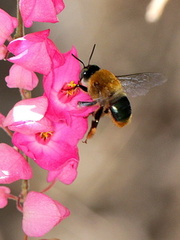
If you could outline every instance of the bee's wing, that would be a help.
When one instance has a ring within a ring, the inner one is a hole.
[[[125,92],[129,95],[133,97],[144,95],[152,88],[156,86],[160,85],[167,81],[166,77],[163,74],[159,73],[135,73],[137,74],[124,75],[120,76],[116,76],[120,81],[122,85]]]

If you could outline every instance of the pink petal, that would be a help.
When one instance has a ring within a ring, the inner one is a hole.
[[[1,45],[0,48],[0,60],[4,59],[7,53],[7,47],[5,45]]]
[[[63,10],[65,6],[63,0],[52,0],[53,3],[56,11],[56,14],[58,14]]]
[[[8,187],[0,186],[0,208],[4,208],[8,203],[8,196],[9,198],[10,189]]]
[[[8,59],[9,61],[17,64],[31,71],[37,72],[43,74],[48,74],[50,71],[52,67],[57,67],[61,65],[63,65],[65,60],[63,55],[57,48],[53,42],[49,39],[48,40],[49,30],[45,30],[43,31],[37,32],[25,35],[24,37],[16,39],[10,42],[8,46],[8,50],[17,56],[15,56]]]
[[[14,64],[10,69],[10,75],[5,78],[6,83],[7,81],[7,86],[10,88],[19,88],[29,90],[31,91],[32,90],[36,87],[38,83],[38,79],[36,75],[33,71],[30,71],[16,64]]]
[[[58,209],[61,216],[58,223],[56,225],[58,224],[64,219],[70,215],[70,213],[69,209],[65,207],[60,203],[58,201],[54,200],[54,202],[56,205]]]
[[[0,9],[0,24],[1,22],[0,27],[0,45],[2,45],[9,37],[13,32],[16,27],[17,27],[18,23],[16,18],[12,17],[7,13],[4,10]],[[6,24],[3,24],[4,23]]]
[[[58,19],[56,15],[57,14],[63,10],[64,6],[64,4],[62,0],[55,1],[51,0],[42,0],[44,1],[38,0],[20,0],[20,2],[19,4],[21,13],[25,27],[31,27],[33,23],[33,21],[42,22],[49,22],[53,23],[58,22]]]
[[[71,116],[71,121],[67,127],[63,127],[63,125],[61,124],[57,124],[56,126],[57,131],[61,133],[62,136],[64,136],[64,140],[66,140],[69,144],[73,145],[77,145],[79,141],[80,140],[82,139],[87,131],[88,127],[88,120],[87,118]]]
[[[76,159],[70,159],[61,167],[57,170],[53,171],[49,171],[48,174],[47,181],[50,182],[55,180],[56,179],[64,183],[65,184],[70,184],[76,179],[77,175],[78,160]]]
[[[22,37],[16,39],[9,43],[8,48],[8,50],[14,54],[15,55],[21,54],[22,52],[26,50],[30,47],[37,43],[45,42],[47,40],[50,33],[50,30],[48,29],[46,30],[40,31],[28,34]],[[37,54],[39,54],[38,52]]]
[[[26,35],[24,37],[16,39],[10,42],[8,46],[8,50],[14,54],[17,55],[8,59],[9,61],[17,64],[31,71],[37,72],[42,74],[46,74],[50,71],[52,62],[48,51],[46,43],[47,37],[49,34],[49,30],[44,30],[46,31],[43,31]]]
[[[5,126],[7,126],[13,130],[19,130],[15,128],[17,127],[15,126],[19,127],[19,125],[23,125],[24,123],[25,128],[28,128],[28,123],[30,126],[29,128],[31,128],[31,125],[29,124],[35,123],[33,122],[39,121],[43,118],[47,108],[48,102],[47,103],[47,98],[43,96],[40,97],[22,100],[15,104],[15,106],[11,109],[6,118],[3,124]],[[25,123],[27,123],[26,127],[25,125],[24,122]]]
[[[7,127],[12,131],[18,132],[20,133],[29,135],[36,134],[40,132],[49,132],[54,131],[54,127],[52,122],[48,119],[45,117],[38,121],[33,121],[18,122],[13,124]]]
[[[8,184],[18,180],[21,179],[30,179],[32,176],[32,171],[29,165],[22,155],[17,152],[16,150],[6,144],[2,143],[0,143],[0,160],[1,158],[0,165],[0,183],[4,184]]]
[[[23,221],[22,223],[23,227],[23,231],[29,236],[34,237],[38,237],[42,236],[48,232],[61,221],[69,215],[70,213],[68,209],[58,202],[53,200],[48,196],[44,194],[36,192],[29,192],[25,200],[23,210]]]
[[[5,116],[4,115],[0,113],[0,127],[3,128],[4,127],[3,122],[4,124]]]

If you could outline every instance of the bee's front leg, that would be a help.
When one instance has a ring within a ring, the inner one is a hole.
[[[92,106],[97,104],[99,102],[96,100],[90,102],[80,101],[79,100],[78,105],[81,107],[87,107]]]

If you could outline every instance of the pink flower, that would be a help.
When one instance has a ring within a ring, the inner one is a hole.
[[[16,150],[4,143],[0,143],[0,183],[3,184],[9,184],[20,179],[30,179],[32,176],[32,171],[29,165],[22,155],[17,152]]]
[[[64,8],[65,7],[63,1],[61,0],[20,0],[20,2],[19,4],[22,17],[25,27],[31,27],[33,23],[33,21],[42,22],[49,22],[53,23],[58,22],[58,19],[56,15],[60,13]]]
[[[9,61],[17,64],[31,71],[37,72],[43,74],[47,74],[51,71],[52,66],[57,64],[57,66],[64,64],[64,58],[63,56],[56,47],[53,42],[49,39],[48,38],[50,30],[46,30],[42,31],[28,34],[20,38],[14,40],[10,42],[8,46],[8,50],[15,55],[15,56],[8,59]]]
[[[45,96],[41,96],[41,97],[34,98],[22,100],[15,104],[15,105],[10,111],[5,119],[3,123],[3,126],[8,127],[10,130],[24,133],[25,134],[31,134],[36,133],[40,131],[51,131],[53,128],[51,122],[45,118],[44,117],[45,113],[47,109],[48,102],[46,97]]]
[[[14,133],[12,140],[14,145],[18,147],[21,150],[28,156],[33,159],[39,166],[47,170],[55,170],[62,166],[67,161],[72,158],[79,159],[77,145],[78,141],[82,138],[87,130],[87,119],[73,117],[70,126],[63,122],[54,123],[54,130],[52,131],[41,132],[34,134],[30,134],[28,135],[20,133]]]
[[[31,237],[38,237],[42,236],[48,232],[65,218],[69,216],[70,212],[68,209],[58,202],[52,199],[48,196],[44,194],[31,191],[33,192],[29,192],[25,200],[23,210],[23,220],[22,224],[23,230],[25,234]]]
[[[0,208],[4,208],[8,203],[8,198],[10,193],[10,189],[8,187],[0,186]]]
[[[35,73],[32,71],[27,70],[27,69],[16,64],[14,64],[10,69],[10,75],[5,78],[6,83],[7,81],[7,86],[10,88],[20,88],[28,90],[32,90],[36,87],[38,83],[38,79]]]
[[[80,117],[86,117],[95,110],[98,106],[86,107],[80,107],[78,104],[79,101],[92,101],[91,97],[85,92],[80,89],[81,88],[76,87],[79,81],[80,66],[78,61],[71,54],[77,55],[76,49],[72,47],[72,50],[64,54],[65,61],[64,65],[54,68],[48,75],[44,76],[43,84],[44,86],[45,94],[48,98],[49,102],[47,115],[49,118],[53,118],[54,121],[58,121],[60,119],[64,120],[69,121],[72,115]]]
[[[56,180],[58,180],[64,183],[65,184],[70,184],[76,179],[77,175],[78,160],[76,159],[69,159],[66,163],[59,168],[58,169],[53,171],[49,171],[48,174],[47,181],[50,182]]]
[[[1,22],[0,27],[0,45],[4,44],[5,41],[8,40],[10,41],[11,40],[10,36],[13,32],[16,27],[17,27],[18,23],[16,18],[12,17],[7,13],[4,10],[0,9],[0,24]]]
[[[4,45],[0,45],[0,60],[4,59],[7,53],[7,47]]]
[[[72,158],[79,159],[78,153],[77,144],[79,140],[83,138],[84,135],[87,130],[87,119],[79,117],[73,117],[73,115],[69,124],[61,121],[57,123],[50,121],[45,115],[47,107],[47,100],[45,96],[38,97],[38,98],[21,100],[21,101],[17,103],[9,113],[3,123],[3,125],[8,127],[11,130],[16,131],[13,136],[12,140],[14,145],[24,152],[26,155],[35,160],[36,163],[43,168],[49,170],[56,170],[68,160]]]

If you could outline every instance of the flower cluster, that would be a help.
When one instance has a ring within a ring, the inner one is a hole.
[[[10,67],[9,75],[5,78],[8,88],[19,88],[24,99],[16,103],[6,116],[0,115],[0,125],[12,138],[13,147],[4,143],[0,143],[0,184],[9,184],[20,179],[28,180],[32,178],[33,172],[30,165],[26,160],[29,158],[35,161],[39,166],[47,171],[47,182],[54,182],[58,180],[66,184],[71,184],[75,179],[77,175],[77,169],[79,161],[79,157],[77,144],[84,136],[88,127],[87,116],[94,111],[95,107],[79,107],[78,101],[91,101],[90,96],[77,87],[79,79],[80,66],[79,63],[72,55],[78,56],[75,47],[66,53],[61,53],[49,37],[50,30],[47,30],[31,33],[12,40],[11,35],[18,26],[18,20],[1,9],[0,10],[0,20],[7,23],[0,26],[0,55],[1,59],[10,54],[14,54],[6,60],[14,64]],[[0,208],[6,207],[9,199],[14,199],[19,203],[18,208],[23,214],[23,222],[22,227],[26,235],[31,236],[38,237],[43,235],[50,230],[62,220],[70,214],[69,210],[61,204],[43,193],[32,191],[22,197],[22,194],[18,197],[12,195],[9,188],[2,186],[0,189]],[[62,0],[46,0],[42,1],[36,0],[19,0],[19,7],[23,22],[25,27],[30,27],[34,21],[47,22],[58,22],[57,15],[64,9],[64,4]],[[24,92],[33,90],[39,82],[36,72],[43,75],[42,85],[44,90],[43,95],[35,98],[25,98]],[[3,44],[8,41],[7,47]]]

